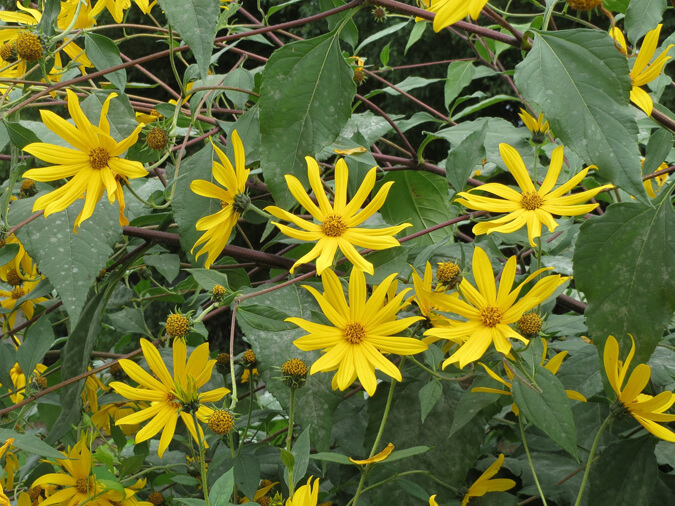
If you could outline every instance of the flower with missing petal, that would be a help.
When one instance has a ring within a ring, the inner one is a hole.
[[[333,271],[327,270],[322,278],[324,293],[320,293],[311,286],[304,286],[315,298],[332,326],[310,322],[301,318],[294,317],[286,319],[310,333],[296,340],[294,344],[303,351],[323,349],[325,353],[312,365],[310,373],[337,370],[332,383],[334,389],[345,390],[358,378],[366,391],[371,396],[375,393],[377,385],[375,367],[396,380],[402,381],[401,373],[395,365],[384,357],[382,353],[392,353],[402,355],[413,355],[426,350],[428,345],[416,339],[396,336],[422,317],[408,317],[396,321],[396,314],[408,304],[403,299],[409,289],[404,290],[384,304],[387,292],[396,274],[391,274],[380,283],[368,300],[365,277],[362,271],[353,268],[349,281],[349,304],[347,304],[340,281]]]
[[[475,247],[472,267],[476,288],[464,278],[461,282],[458,290],[462,297],[440,293],[433,294],[433,300],[440,310],[455,313],[466,319],[466,321],[455,321],[457,325],[447,328],[432,328],[424,334],[457,342],[461,346],[453,355],[444,361],[443,368],[450,364],[458,362],[460,368],[480,358],[487,350],[490,344],[494,343],[496,350],[505,355],[510,353],[511,347],[510,338],[517,339],[527,343],[528,340],[509,326],[517,322],[526,311],[540,304],[553,294],[556,288],[569,278],[558,275],[547,276],[537,282],[531,290],[518,301],[518,297],[523,287],[547,269],[540,269],[532,273],[512,291],[517,263],[515,255],[509,258],[502,272],[498,291],[488,255],[479,247]]]
[[[537,189],[533,183],[518,150],[502,142],[499,146],[501,155],[506,165],[513,175],[522,193],[502,184],[496,183],[488,183],[467,192],[460,192],[457,202],[470,209],[501,213],[506,212],[505,216],[493,220],[480,222],[472,228],[475,235],[495,232],[512,233],[527,225],[530,246],[536,247],[534,239],[541,236],[542,224],[546,225],[549,231],[553,232],[558,226],[552,215],[571,216],[584,215],[596,208],[599,204],[587,204],[579,205],[603,191],[612,188],[612,185],[604,185],[593,189],[570,195],[564,195],[578,185],[592,167],[584,169],[568,181],[554,189],[562,167],[564,155],[562,146],[557,147],[553,152],[549,169],[541,186]],[[502,198],[495,198],[476,195],[475,190],[491,193]]]
[[[343,158],[337,161],[335,168],[335,196],[333,206],[329,201],[322,185],[318,163],[312,157],[306,157],[310,185],[318,203],[318,207],[307,194],[299,180],[290,174],[285,176],[286,182],[291,193],[319,224],[312,223],[275,206],[270,206],[264,209],[277,218],[288,221],[298,226],[300,230],[278,223],[272,222],[281,232],[290,237],[304,241],[317,241],[316,245],[293,265],[291,272],[299,265],[309,262],[318,257],[316,264],[317,272],[320,275],[331,266],[338,247],[355,268],[373,275],[374,271],[373,265],[364,259],[353,246],[357,246],[377,250],[382,250],[401,245],[393,236],[402,230],[413,225],[408,223],[379,229],[358,228],[358,227],[382,207],[393,182],[385,183],[364,209],[360,208],[370,194],[375,184],[377,167],[373,167],[366,175],[361,185],[351,201],[347,204],[347,193],[349,170]]]
[[[477,480],[473,483],[464,496],[461,506],[466,506],[472,497],[479,497],[484,495],[489,492],[500,492],[508,490],[515,486],[516,482],[510,479],[491,479],[500,469],[504,462],[504,455],[501,453],[497,460],[487,468]]]
[[[192,414],[195,410],[199,420],[206,423],[214,410],[203,403],[219,401],[230,391],[224,387],[204,392],[198,390],[209,381],[216,359],[209,360],[209,345],[205,343],[195,348],[188,359],[185,341],[177,337],[173,343],[173,375],[170,374],[158,351],[152,343],[145,339],[140,340],[142,350],[149,367],[156,378],[149,374],[133,361],[125,359],[119,361],[126,374],[140,385],[137,387],[131,387],[121,382],[112,382],[110,385],[116,392],[130,400],[151,402],[151,406],[117,420],[115,425],[134,424],[153,419],[136,434],[135,440],[137,444],[152,437],[161,431],[158,452],[160,459],[173,438],[178,417],[182,419],[194,439],[203,438],[202,428],[198,427],[200,435],[198,437]]]
[[[48,110],[39,110],[46,127],[61,137],[75,149],[44,143],[31,143],[22,149],[39,159],[56,165],[28,170],[23,177],[43,182],[54,181],[70,177],[69,181],[62,186],[36,199],[33,206],[33,211],[45,209],[44,216],[64,210],[81,197],[85,197],[84,207],[75,220],[75,230],[91,216],[97,203],[105,192],[111,204],[118,200],[120,205],[119,223],[123,226],[129,223],[123,214],[124,206],[124,198],[121,181],[147,176],[147,172],[140,162],[122,159],[121,156],[137,141],[142,125],[138,125],[128,137],[117,143],[110,135],[110,125],[107,118],[110,100],[118,95],[111,92],[103,103],[98,126],[92,125],[86,117],[80,107],[78,98],[72,90],[67,90],[69,111],[75,126]]]
[[[212,173],[214,178],[223,188],[209,181],[203,180],[193,180],[189,188],[198,195],[219,200],[221,209],[215,213],[201,218],[196,224],[196,230],[205,231],[192,248],[191,253],[198,246],[205,243],[198,252],[195,259],[207,252],[207,259],[204,266],[208,269],[224,249],[238,218],[245,212],[248,197],[245,193],[245,186],[250,170],[246,168],[244,145],[235,129],[231,136],[235,159],[234,169],[228,157],[212,142],[213,148],[221,163],[214,161],[212,165]]]
[[[481,12],[489,0],[428,0],[429,4],[427,10],[436,14],[433,21],[433,28],[436,33],[444,28],[453,24],[470,15],[473,20],[477,20]]]
[[[657,27],[650,31],[646,34],[630,74],[633,85],[630,94],[630,100],[641,109],[650,117],[653,109],[653,101],[650,95],[641,88],[658,77],[666,64],[671,58],[668,53],[673,44],[668,45],[655,60],[650,63],[655,53],[657,47],[662,24],[658,24]]]
[[[675,394],[665,391],[653,396],[641,392],[648,385],[651,374],[650,365],[640,364],[635,367],[624,387],[624,384],[630,365],[635,353],[635,341],[631,335],[632,347],[624,363],[619,358],[619,346],[617,341],[611,334],[606,341],[603,356],[605,372],[612,388],[617,395],[617,402],[648,431],[657,437],[666,441],[675,442],[675,432],[657,422],[675,422],[675,415],[666,413],[675,402]]]

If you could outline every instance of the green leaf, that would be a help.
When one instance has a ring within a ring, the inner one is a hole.
[[[418,446],[414,447],[408,448],[401,450],[396,450],[391,453],[386,459],[383,463],[389,463],[408,458],[416,455],[420,455],[429,452],[432,448],[428,446]]]
[[[434,379],[422,387],[419,392],[419,398],[421,409],[421,420],[423,424],[427,416],[439,400],[442,394],[442,387],[439,381]]]
[[[471,421],[483,410],[489,406],[494,405],[502,395],[494,393],[477,392],[473,392],[469,388],[462,396],[459,400],[450,430],[450,437]],[[472,388],[477,387],[486,387],[499,389],[500,385],[494,380],[481,374],[472,384]]]
[[[144,335],[148,336],[143,311],[139,308],[124,307],[121,311],[107,315],[107,317],[111,322],[115,328],[116,331],[123,334],[132,333]]]
[[[475,68],[472,61],[460,61],[458,62],[454,62],[449,65],[447,71],[447,79],[445,83],[444,93],[445,99],[445,105],[446,109],[450,110],[450,106],[456,97],[460,94],[462,90],[472,82],[474,76]]]
[[[577,458],[576,437],[576,430],[570,404],[564,388],[558,379],[550,371],[539,365],[535,370],[536,387],[529,386],[521,381],[518,376],[514,377],[512,385],[513,399],[523,415],[575,458]],[[541,392],[536,389],[537,386]]]
[[[106,199],[102,199],[96,206],[92,216],[79,227],[77,234],[73,232],[74,223],[84,204],[84,199],[79,199],[64,211],[52,214],[47,218],[40,217],[27,224],[17,231],[17,236],[30,256],[39,264],[40,270],[49,280],[58,293],[69,316],[72,329],[77,324],[83,307],[87,300],[89,288],[93,285],[100,272],[113,252],[112,247],[122,236],[122,230],[118,221],[119,214],[117,205],[111,206]],[[34,198],[19,200],[10,207],[10,223],[15,224],[30,216]]]
[[[236,129],[244,145],[246,161],[247,165],[260,161],[260,137],[258,104],[256,104],[239,117],[235,123],[226,123],[218,121],[219,126],[227,133],[228,139],[231,135],[232,131]],[[231,159],[235,158],[231,154],[232,146],[230,142],[227,147],[226,152]]]
[[[281,458],[282,462],[287,469],[293,469],[294,465],[294,461],[295,459],[293,453],[283,448],[280,449],[281,454]]]
[[[118,46],[110,39],[104,36],[90,32],[85,34],[85,46],[86,54],[97,70],[103,71],[123,63],[120,54]],[[125,90],[127,77],[125,69],[120,69],[113,72],[106,74],[106,78],[122,92]]]
[[[376,32],[368,37],[360,43],[358,47],[354,50],[354,54],[361,54],[364,47],[369,44],[384,37],[386,37],[400,30],[409,24],[410,20],[408,20],[403,22],[392,25],[382,30]]]
[[[65,455],[60,452],[34,435],[28,434],[21,434],[15,431],[8,429],[0,429],[0,439],[4,443],[7,439],[11,438],[15,439],[13,445],[22,450],[37,455],[43,458],[59,459],[63,459]]]
[[[209,491],[209,495],[210,503],[214,506],[224,506],[229,503],[229,499],[233,493],[235,480],[234,479],[234,469],[232,468],[217,479]]]
[[[0,343],[0,384],[9,385],[13,385],[13,382],[9,373],[9,372],[16,363],[16,351],[13,345],[8,342]]]
[[[646,154],[643,166],[642,167],[642,174],[645,175],[655,172],[668,156],[673,146],[673,134],[663,128],[659,128],[650,135],[646,150]]]
[[[626,32],[628,37],[631,42],[635,43],[645,35],[649,31],[655,28],[661,22],[664,11],[666,7],[666,0],[631,0],[626,11],[625,24]]]
[[[184,41],[188,44],[197,62],[202,80],[207,77],[220,11],[220,0],[188,0],[184,2],[177,2],[173,0],[159,0],[159,4],[172,28],[176,30]]]
[[[41,142],[35,133],[29,129],[16,122],[3,121],[4,126],[5,126],[11,142],[19,149],[23,149],[27,145],[36,142]]]
[[[173,282],[180,272],[180,256],[173,254],[154,254],[144,256],[143,261],[148,265],[155,268],[169,283]]]
[[[218,271],[209,269],[193,268],[184,270],[192,274],[195,280],[203,290],[212,291],[215,285],[220,285],[226,288],[229,288],[227,275]]]
[[[425,31],[427,23],[414,23],[407,42],[404,52],[404,57],[407,53],[408,49],[414,45],[421,38]]]
[[[135,120],[134,111],[126,95],[122,94],[114,98],[109,102],[108,117],[110,125],[110,134],[115,140],[120,141],[130,135],[138,127],[138,122]],[[97,91],[88,96],[81,104],[82,110],[92,124],[98,125],[103,104],[111,92],[107,91]],[[43,136],[44,142],[51,142]]]
[[[628,333],[632,334],[636,341],[636,363],[647,362],[668,325],[675,309],[675,273],[672,268],[672,259],[675,252],[675,238],[670,231],[675,230],[675,213],[669,201],[675,183],[671,183],[656,196],[653,207],[637,202],[623,202],[609,206],[604,215],[586,222],[581,227],[574,255],[574,275],[577,288],[585,293],[588,303],[585,314],[589,331],[594,342],[601,350],[608,335],[614,335],[619,342],[621,350],[629,350],[631,345]]]
[[[296,202],[287,190],[284,176],[289,174],[298,177],[304,184],[308,184],[305,156],[314,155],[337,138],[351,115],[351,103],[356,89],[351,68],[340,52],[338,36],[339,28],[334,32],[312,39],[290,43],[274,52],[265,66],[259,102],[260,107],[261,161],[264,178],[278,206],[288,208]]]
[[[259,484],[260,478],[260,465],[257,458],[254,455],[243,453],[234,459],[234,476],[237,487],[241,490],[243,494],[250,498],[253,498]]]
[[[601,30],[577,29],[552,32],[541,32],[536,36],[533,47],[524,60],[516,68],[515,83],[527,101],[538,105],[550,123],[552,130],[565,146],[574,151],[587,162],[597,165],[601,175],[643,202],[649,202],[640,177],[640,167],[635,111],[629,104],[629,96],[632,85],[626,58],[615,48],[612,38]]]
[[[223,82],[223,86],[227,86],[239,88],[245,90],[253,90],[254,86],[254,78],[251,72],[240,67],[227,74]],[[250,94],[232,90],[225,90],[225,94],[230,101],[237,107],[244,108],[246,103],[249,100]]]
[[[294,486],[298,484],[305,476],[308,467],[310,454],[310,428],[306,428],[293,445],[292,451],[294,459],[293,468],[293,478]]]
[[[342,454],[331,452],[321,452],[314,454],[310,454],[310,459],[341,464],[351,465],[352,463],[347,456]]]
[[[326,19],[329,31],[332,31],[344,24],[344,29],[339,33],[340,38],[353,48],[357,46],[359,32],[353,20],[351,19],[354,11],[347,10],[327,17]],[[346,0],[319,0],[319,6],[321,13],[329,10],[346,4]],[[352,54],[357,54],[355,50]]]
[[[291,330],[298,328],[292,323],[283,321],[289,316],[271,307],[257,304],[243,304],[238,308],[237,317],[244,321],[250,327],[259,331],[276,332]]]
[[[51,347],[54,341],[54,333],[49,320],[45,315],[30,326],[25,336],[24,341],[17,351],[16,356],[16,360],[26,376],[30,376],[34,370],[36,365],[41,362],[47,352]]]
[[[403,223],[412,223],[413,227],[405,229],[405,236],[449,220],[453,217],[448,198],[447,181],[441,176],[421,171],[407,170],[387,173],[380,184],[391,181],[395,183],[390,189],[385,203],[380,211],[384,219],[391,225]],[[417,245],[428,245],[439,241],[447,237],[452,237],[452,228],[446,227],[424,235],[416,240]]]
[[[19,252],[20,246],[18,243],[11,243],[3,245],[0,249],[0,266],[4,266],[14,259]]]
[[[450,152],[446,161],[446,177],[451,186],[458,192],[464,189],[467,181],[474,171],[476,166],[480,165],[485,156],[485,142],[487,131],[488,121],[484,121],[482,128],[473,132],[454,148]]]
[[[654,438],[650,437],[622,440],[608,447],[601,453],[598,461],[594,463],[591,469],[589,478],[588,505],[610,504],[614,506],[649,506],[652,489],[656,481],[658,468],[654,451]]]

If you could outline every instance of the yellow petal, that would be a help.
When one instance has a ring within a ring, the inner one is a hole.
[[[391,442],[382,451],[378,453],[373,456],[363,460],[357,460],[351,457],[349,460],[354,463],[360,465],[365,465],[379,462],[383,461],[391,454],[395,447]]]

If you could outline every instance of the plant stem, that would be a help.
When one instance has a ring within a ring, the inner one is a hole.
[[[240,440],[237,455],[240,455],[245,440],[249,429],[251,420],[253,405],[253,374],[251,369],[249,369],[250,374],[249,375],[249,406],[246,425],[244,431]]]
[[[593,442],[588,458],[585,471],[583,477],[582,481],[576,501],[574,506],[578,506],[581,504],[581,500],[586,484],[589,474],[595,451],[601,435],[604,430],[613,417],[611,412],[609,416],[608,416],[600,427]]]
[[[290,453],[292,449],[293,429],[294,422],[295,400],[295,388],[290,388],[290,395],[289,424],[287,433],[286,450]],[[293,469],[289,467],[289,484],[288,482],[289,490],[289,497],[293,497],[294,491],[294,484]]]
[[[207,474],[205,458],[204,442],[202,440],[200,436],[200,428],[199,421],[195,410],[192,414],[195,427],[195,431],[197,436],[197,443],[199,448],[200,468],[201,476],[202,488],[205,504],[206,506],[210,506],[208,494],[208,489]]]
[[[521,414],[518,417],[520,429],[521,436],[526,453],[529,465],[533,475],[535,483],[541,499],[544,506],[547,506],[547,503],[536,473],[531,456],[526,440],[523,423]]]

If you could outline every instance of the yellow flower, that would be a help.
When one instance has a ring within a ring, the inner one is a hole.
[[[14,363],[16,364],[10,369],[9,374],[15,389],[9,389],[10,394],[10,398],[15,404],[23,400],[25,396],[25,389],[27,382],[27,378],[18,363]],[[40,381],[39,380],[44,372],[49,368],[43,364],[37,364],[33,372],[32,379]]]
[[[10,328],[13,328],[16,317],[16,304],[18,300],[30,294],[40,282],[40,277],[32,281],[26,281],[21,285],[16,286],[10,291],[0,290],[0,297],[4,299],[0,301],[0,306],[4,308],[13,310],[10,314],[5,316]],[[35,304],[43,302],[48,299],[44,297],[37,297],[23,300],[19,307],[27,319],[33,318]],[[33,276],[38,275],[33,270]]]
[[[357,228],[382,206],[393,182],[385,183],[366,207],[360,210],[362,205],[371,192],[375,183],[377,167],[373,167],[367,174],[352,200],[347,204],[347,191],[349,170],[343,158],[337,161],[335,168],[335,198],[332,206],[323,188],[318,164],[312,157],[306,157],[310,185],[318,202],[318,208],[312,201],[297,178],[290,175],[285,176],[290,192],[295,198],[320,224],[312,223],[273,205],[264,209],[277,218],[289,221],[303,230],[296,229],[274,222],[281,232],[290,237],[305,241],[318,241],[312,250],[298,260],[291,269],[319,257],[316,264],[319,276],[332,265],[338,247],[356,268],[372,275],[374,271],[373,265],[362,257],[353,245],[379,251],[400,245],[393,236],[402,230],[413,225],[408,223],[380,229]]]
[[[657,194],[664,185],[669,177],[669,173],[664,173],[664,174],[642,181],[646,191],[650,198],[656,198]],[[654,172],[668,168],[668,164],[664,162]],[[656,184],[656,189],[654,188],[654,184]],[[0,267],[0,273],[2,272]],[[644,160],[641,161],[644,163]]]
[[[254,494],[253,501],[260,503],[260,499],[266,496],[274,486],[280,482],[269,482],[269,480],[264,480],[260,482],[260,487]],[[249,503],[252,501],[248,497],[244,496],[241,500],[240,504]]]
[[[14,439],[9,437],[0,448],[0,460],[6,452],[5,458],[4,470],[7,476],[2,476],[0,479],[0,493],[3,488],[10,489],[14,489],[14,477],[19,468],[19,463],[17,457],[11,450]]]
[[[34,264],[32,259],[26,252],[22,244],[13,233],[5,238],[3,246],[7,244],[18,244],[19,248],[15,257],[6,264],[0,267],[0,279],[7,282],[11,271],[14,271],[19,278],[23,280],[29,280],[33,274],[34,270]]]
[[[396,321],[396,313],[408,304],[402,300],[409,289],[404,290],[383,306],[387,290],[397,274],[391,274],[375,289],[368,301],[365,277],[362,271],[353,268],[349,281],[349,306],[346,301],[341,283],[333,271],[327,270],[322,278],[324,295],[310,286],[304,286],[316,299],[325,315],[333,326],[318,324],[296,317],[286,319],[310,333],[294,341],[295,346],[304,351],[322,349],[326,352],[312,365],[310,373],[337,370],[332,382],[333,389],[346,390],[357,378],[371,397],[376,391],[377,384],[375,367],[396,380],[402,381],[401,373],[397,367],[384,357],[382,353],[395,353],[401,355],[414,355],[427,349],[427,345],[415,338],[394,337],[422,317],[408,317]]]
[[[499,470],[503,464],[505,456],[501,453],[497,460],[491,465],[486,470],[469,488],[462,501],[461,506],[466,506],[472,497],[484,496],[487,492],[499,492],[508,490],[512,488],[516,485],[515,481],[508,479],[491,479]]]
[[[429,0],[429,5],[426,9],[436,14],[433,21],[433,28],[436,33],[444,28],[453,24],[468,16],[475,20],[478,18],[484,6],[487,4],[488,0]]]
[[[641,109],[650,117],[653,109],[653,101],[649,94],[641,88],[658,77],[666,64],[671,58],[667,52],[674,46],[671,44],[650,64],[657,47],[662,24],[658,24],[656,28],[648,32],[645,36],[630,74],[633,86],[630,93],[630,100]]]
[[[251,377],[259,376],[259,373],[257,368],[252,369],[246,368],[242,373],[241,380],[240,380],[242,384],[248,382]]]
[[[138,123],[145,124],[149,124],[154,122],[164,117],[158,112],[153,108],[149,113],[139,112],[135,112],[135,118]]]
[[[94,6],[92,0],[66,0],[62,1],[60,13],[57,20],[58,28],[62,30],[66,29],[72,21],[75,15],[78,3],[82,2],[78,17],[73,28],[77,29],[88,28],[96,24],[96,17],[105,9],[107,9],[117,24],[123,21],[124,13],[131,5],[130,0],[97,0]],[[157,1],[150,3],[149,0],[134,0],[144,14],[148,14]]]
[[[502,142],[499,146],[501,155],[506,165],[513,175],[522,193],[502,184],[496,183],[488,183],[468,192],[460,192],[457,202],[470,209],[510,213],[500,218],[475,224],[472,231],[477,235],[495,232],[512,233],[527,225],[529,242],[532,247],[537,247],[533,239],[541,236],[542,223],[546,225],[549,231],[553,232],[558,226],[552,215],[571,216],[583,215],[595,209],[599,204],[575,205],[586,201],[600,192],[613,187],[606,185],[571,195],[562,196],[578,184],[594,166],[586,168],[565,183],[554,189],[562,167],[564,155],[562,146],[557,147],[553,152],[549,169],[543,182],[539,189],[535,188],[521,157],[517,150]],[[503,198],[499,199],[476,195],[471,192],[479,190],[491,193]]]
[[[614,39],[615,45],[619,51],[623,54],[627,56],[627,50],[626,41],[620,28],[613,26],[609,31],[609,35]]]
[[[645,364],[636,365],[624,387],[624,382],[635,353],[635,343],[631,335],[632,346],[624,364],[619,358],[619,346],[617,341],[611,334],[606,341],[603,355],[605,372],[612,388],[617,395],[617,401],[648,431],[657,437],[666,441],[675,442],[675,433],[657,422],[675,422],[675,415],[665,413],[675,402],[675,394],[667,391],[662,392],[655,396],[641,393],[648,383],[651,375],[651,367]]]
[[[172,440],[179,415],[194,438],[204,437],[200,426],[198,436],[190,410],[195,410],[199,420],[206,423],[213,410],[203,403],[218,401],[230,391],[225,388],[219,388],[201,393],[197,390],[209,381],[216,360],[209,360],[209,348],[207,342],[195,348],[188,360],[185,340],[177,338],[173,341],[173,377],[169,372],[158,351],[148,340],[142,338],[140,342],[144,356],[151,370],[158,379],[154,378],[133,361],[125,359],[119,361],[126,374],[139,384],[141,388],[131,387],[121,382],[113,382],[109,385],[119,394],[131,400],[151,402],[151,406],[117,420],[115,425],[134,424],[153,418],[150,422],[136,434],[135,443],[143,442],[161,431],[158,453],[160,459]]]
[[[446,327],[452,325],[451,321],[446,318],[435,313],[434,310],[438,308],[434,305],[433,294],[439,290],[432,289],[433,279],[433,273],[431,264],[427,261],[423,280],[419,275],[414,268],[412,273],[413,283],[415,295],[412,299],[417,305],[422,316],[434,327]],[[430,337],[424,339],[425,343],[430,344],[438,340]]]
[[[436,494],[435,494],[429,497],[429,506],[438,506],[438,504],[435,499],[436,498]]]
[[[470,391],[474,392],[495,393],[503,395],[512,395],[511,388],[512,390],[513,373],[509,367],[504,368],[509,379],[509,383],[484,364],[480,362],[479,363],[485,370],[489,376],[502,384],[506,386],[507,390],[484,387],[475,387]],[[547,341],[542,339],[543,347],[542,359],[540,364],[555,375],[558,371],[568,353],[569,352],[565,351],[558,353],[545,363],[547,354]],[[586,398],[578,392],[571,390],[566,390],[568,398],[583,402],[587,402]],[[517,416],[519,415],[519,409],[515,403],[511,405],[513,413]]]
[[[93,472],[93,465],[91,453],[87,441],[87,434],[72,448],[69,448],[67,456],[62,459],[57,459],[58,465],[62,467],[62,471],[58,473],[49,473],[41,476],[33,482],[32,487],[36,487],[50,484],[62,487],[61,489],[53,493],[45,500],[39,503],[43,506],[69,504],[85,504],[93,506],[111,506],[114,493],[117,498],[120,492],[115,493],[112,489],[107,489],[102,481],[97,480]],[[128,497],[135,495],[135,490],[126,487],[124,491]]]
[[[197,252],[196,259],[204,253],[208,253],[205,267],[209,268],[226,246],[233,228],[245,210],[248,198],[245,194],[245,186],[250,170],[246,168],[244,145],[235,129],[231,136],[232,145],[235,157],[234,169],[229,159],[216,145],[212,143],[213,148],[221,163],[214,161],[212,165],[213,177],[224,189],[209,181],[203,180],[193,180],[189,188],[195,193],[201,196],[218,199],[221,207],[220,211],[202,218],[196,224],[196,229],[205,232],[194,245],[191,252],[202,243],[207,243]]]
[[[147,172],[140,162],[127,160],[119,157],[136,142],[142,125],[138,125],[129,136],[120,142],[115,141],[110,135],[110,126],[106,117],[111,99],[117,96],[114,92],[108,96],[103,105],[98,126],[92,125],[81,110],[77,96],[68,89],[68,108],[75,126],[48,110],[40,110],[42,119],[46,126],[76,149],[72,149],[45,143],[33,143],[26,146],[24,150],[42,160],[56,165],[49,167],[28,170],[22,176],[38,181],[54,181],[73,176],[66,184],[35,200],[33,211],[44,209],[46,217],[55,212],[63,211],[74,202],[86,194],[84,207],[75,221],[75,229],[91,216],[95,206],[106,190],[111,205],[116,200],[120,200],[120,225],[128,225],[128,220],[123,216],[124,198],[120,180],[132,179],[146,176]]]
[[[540,144],[544,141],[545,135],[549,129],[549,125],[548,121],[544,122],[543,119],[543,113],[539,114],[538,119],[529,114],[526,110],[521,108],[520,111],[519,116],[525,125],[532,134],[532,138],[533,142]]]
[[[111,433],[110,421],[111,419],[115,422],[124,417],[150,407],[148,403],[141,401],[135,402],[117,402],[103,405],[95,412],[90,415],[92,423],[105,434],[110,435]],[[124,424],[121,428],[125,435],[130,436],[138,432],[139,424]]]
[[[529,341],[509,326],[518,321],[525,312],[546,300],[556,289],[569,278],[558,275],[548,276],[538,281],[526,295],[516,302],[523,287],[546,269],[540,269],[532,273],[512,291],[515,278],[517,261],[515,255],[509,258],[502,272],[498,292],[489,258],[480,247],[475,247],[472,266],[473,274],[477,289],[464,278],[459,285],[459,291],[463,300],[458,297],[441,293],[434,294],[435,301],[440,310],[455,313],[467,319],[450,328],[436,328],[428,330],[425,334],[457,342],[461,345],[458,351],[444,361],[443,368],[450,364],[459,362],[460,368],[480,358],[493,342],[498,353],[509,354],[512,347],[509,338],[517,339],[526,343]]]
[[[4,487],[0,486],[0,506],[11,506],[9,499],[5,493],[4,494],[3,488]]]
[[[316,506],[318,501],[319,485],[319,480],[317,477],[313,483],[311,483],[313,477],[310,477],[305,485],[301,486],[294,492],[293,497],[286,500],[285,506]]]
[[[383,450],[372,457],[362,460],[357,460],[350,457],[349,459],[352,463],[360,465],[366,465],[381,462],[387,459],[394,449],[393,443],[389,443]]]

